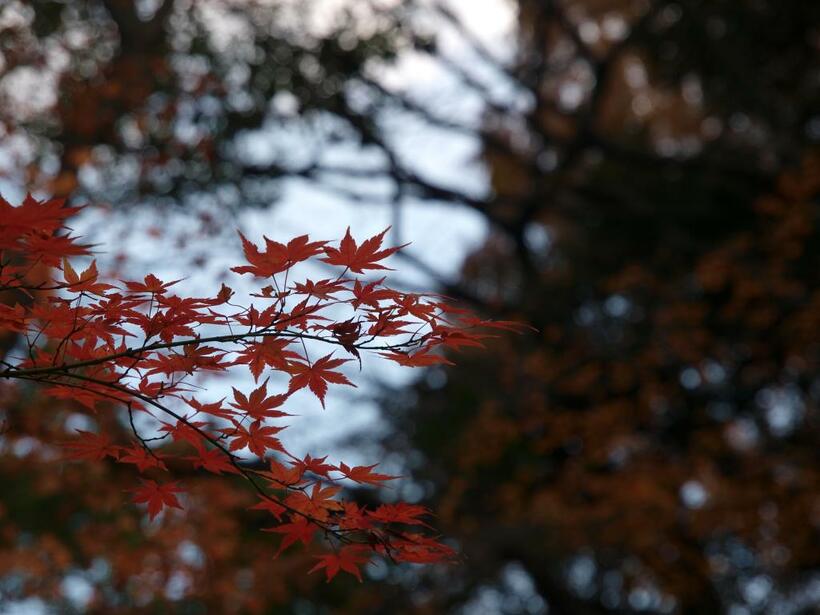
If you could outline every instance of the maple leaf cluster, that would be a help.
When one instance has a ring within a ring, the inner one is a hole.
[[[271,519],[271,532],[282,535],[278,553],[297,543],[324,551],[313,570],[324,570],[329,581],[341,570],[361,579],[359,567],[377,553],[397,562],[431,563],[453,559],[454,551],[430,534],[423,507],[399,503],[365,509],[340,497],[345,480],[374,487],[395,478],[375,471],[376,465],[350,467],[328,463],[326,457],[293,456],[279,438],[289,398],[304,388],[323,406],[330,386],[355,386],[341,369],[369,351],[404,366],[418,367],[448,362],[440,350],[480,345],[491,329],[516,329],[515,323],[485,321],[445,303],[440,296],[402,292],[359,276],[388,268],[381,262],[401,247],[381,248],[386,231],[358,244],[348,231],[337,246],[302,235],[284,244],[265,238],[263,250],[240,234],[247,264],[232,268],[237,275],[249,274],[264,282],[247,307],[232,303],[233,291],[225,285],[212,297],[182,297],[172,291],[177,281],[164,281],[149,273],[141,280],[103,280],[93,260],[86,268],[75,268],[70,259],[90,256],[90,249],[67,231],[66,220],[80,210],[55,199],[40,201],[28,196],[18,207],[0,199],[0,291],[16,299],[0,304],[0,336],[17,336],[21,342],[2,361],[0,376],[6,381],[39,382],[50,396],[71,399],[92,413],[121,411],[130,426],[130,441],[113,441],[108,434],[82,431],[64,445],[66,459],[103,461],[134,466],[141,486],[131,489],[133,503],[145,505],[151,521],[169,508],[183,509],[186,490],[169,469],[187,463],[192,470],[244,479],[260,500],[253,508]],[[233,389],[233,399],[207,402],[197,398],[191,378],[209,372],[222,372],[247,368],[257,384],[250,392]],[[288,281],[294,265],[314,258],[339,271],[327,279]],[[332,349],[322,356],[311,356],[307,342]],[[269,391],[272,382],[282,382],[281,391]]]

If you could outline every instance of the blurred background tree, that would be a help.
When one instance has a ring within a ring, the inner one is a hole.
[[[396,491],[433,507],[441,532],[454,538],[466,557],[462,564],[444,569],[374,569],[362,588],[341,584],[325,588],[253,565],[273,565],[229,529],[236,548],[199,554],[202,571],[175,597],[156,576],[151,600],[166,600],[180,608],[257,608],[259,612],[442,613],[810,613],[820,605],[818,433],[820,284],[818,238],[820,174],[820,4],[767,0],[521,0],[509,4],[517,16],[507,48],[492,47],[471,27],[470,15],[484,7],[431,1],[331,4],[326,2],[14,2],[2,11],[0,89],[8,174],[16,182],[120,205],[181,206],[209,221],[208,233],[218,233],[220,216],[275,200],[286,180],[306,181],[341,200],[393,207],[397,241],[410,239],[405,211],[423,205],[471,210],[489,223],[489,235],[454,278],[442,272],[434,254],[408,253],[404,258],[453,296],[498,316],[528,320],[540,334],[500,343],[453,369],[430,369],[411,390],[386,391],[384,408],[392,428],[384,443],[408,478]],[[408,147],[405,133],[469,143],[487,182],[441,175],[422,146]],[[4,510],[30,523],[26,540],[40,554],[49,518],[34,524],[16,491],[2,494]],[[405,63],[440,80],[437,96],[418,96],[390,72]],[[136,570],[113,568],[121,580],[107,603],[132,609],[141,604],[127,588],[148,586]],[[251,579],[288,578],[282,594],[243,604]],[[33,491],[18,465],[32,462],[7,443],[2,463],[24,491]],[[93,561],[68,549],[62,569],[39,575],[58,587],[73,564],[90,572]],[[9,572],[19,562],[20,532],[4,537]],[[85,505],[61,494],[59,484],[50,495],[78,513],[65,516],[67,529]]]
[[[324,8],[321,2],[214,1],[198,2],[99,0],[69,2],[48,1],[12,2],[4,7],[2,86],[5,104],[1,118],[7,137],[20,140],[15,149],[29,182],[53,192],[106,200],[121,206],[131,204],[140,196],[149,196],[153,203],[190,203],[190,197],[217,199],[221,208],[270,202],[271,194],[263,189],[281,172],[307,173],[324,143],[348,137],[345,127],[331,117],[335,108],[346,108],[345,88],[371,57],[390,59],[400,41],[395,17],[374,7]],[[264,172],[256,172],[257,159],[270,158]],[[305,160],[291,146],[295,137]]]
[[[495,353],[449,370],[435,370],[411,392],[388,398],[396,428],[389,448],[404,447],[413,472],[448,534],[456,537],[469,559],[466,565],[416,579],[409,596],[423,596],[416,612],[581,613],[630,612],[814,612],[818,605],[818,475],[816,467],[818,380],[818,228],[820,168],[816,152],[820,82],[818,10],[801,3],[581,2],[521,2],[518,62],[505,70],[528,95],[523,112],[489,106],[483,155],[492,178],[492,195],[476,204],[495,224],[486,244],[469,258],[453,293],[539,326],[541,337],[497,345]]]

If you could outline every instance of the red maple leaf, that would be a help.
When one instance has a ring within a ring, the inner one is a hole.
[[[223,432],[233,437],[230,446],[230,451],[240,450],[246,447],[253,453],[259,457],[264,457],[267,450],[275,450],[284,451],[280,441],[273,435],[284,429],[280,427],[268,426],[262,425],[260,421],[254,421],[247,430],[237,424],[235,429],[223,429]]]
[[[399,503],[395,504],[385,504],[381,505],[374,511],[368,512],[368,516],[377,521],[384,523],[401,523],[409,525],[418,525],[427,526],[427,524],[418,517],[429,515],[431,511],[423,506],[404,503]]]
[[[261,341],[248,343],[239,354],[234,364],[247,364],[256,382],[266,366],[276,370],[286,370],[290,360],[303,358],[298,354],[285,348],[292,343],[292,340],[270,336],[264,336]]]
[[[96,403],[108,401],[93,391],[83,389],[82,390],[66,386],[57,385],[47,388],[44,392],[52,397],[71,400],[80,404],[92,411],[96,413]]]
[[[271,532],[283,534],[284,536],[279,549],[276,554],[277,556],[291,545],[298,541],[305,545],[309,544],[318,529],[317,526],[301,516],[297,516],[289,523],[262,530]]]
[[[270,496],[266,496],[266,499],[261,499],[261,501],[247,509],[252,510],[263,510],[268,512],[274,516],[277,520],[281,520],[281,515],[287,511],[285,507],[279,504]]]
[[[239,233],[242,243],[245,256],[251,266],[232,267],[232,271],[242,274],[249,273],[259,277],[267,278],[285,270],[296,264],[320,253],[327,242],[323,241],[310,242],[308,236],[304,235],[294,238],[286,245],[264,237],[267,250],[263,253],[241,233]]]
[[[378,354],[403,366],[410,367],[424,367],[439,364],[452,365],[454,364],[443,356],[431,353],[429,348],[425,348],[413,354],[408,354],[392,351]]]
[[[171,434],[172,439],[176,442],[183,441],[188,442],[198,450],[203,447],[204,439],[201,430],[208,424],[201,421],[191,421],[186,417],[182,417],[183,420],[179,420],[174,424],[163,422],[159,430]]]
[[[235,415],[235,411],[225,408],[223,408],[222,405],[224,398],[216,402],[210,403],[203,403],[193,398],[183,400],[198,412],[200,412],[221,418],[230,419]]]
[[[366,516],[366,510],[354,502],[344,501],[342,505],[344,513],[339,519],[338,524],[341,529],[370,530],[374,525],[373,521]]]
[[[324,279],[316,282],[309,279],[302,283],[295,283],[292,290],[299,294],[303,294],[315,297],[321,299],[327,299],[332,298],[334,294],[346,289],[345,284],[346,280],[334,279]]]
[[[368,466],[363,466],[349,467],[344,463],[340,463],[339,468],[340,472],[345,475],[348,479],[352,480],[358,483],[377,485],[382,482],[395,479],[399,477],[384,474],[380,474],[372,472],[373,468],[379,464],[375,464]]]
[[[105,434],[97,434],[81,430],[75,430],[81,436],[73,440],[64,442],[63,446],[66,450],[65,459],[72,460],[88,460],[99,461],[108,456],[118,459],[118,452],[117,448],[112,446],[110,438]]]
[[[362,285],[359,280],[355,280],[352,291],[354,298],[351,302],[351,305],[354,309],[358,309],[360,305],[366,305],[378,309],[380,301],[396,298],[397,292],[391,289],[382,287],[381,286],[385,278]]]
[[[53,199],[45,201],[37,201],[29,193],[20,206],[13,206],[0,196],[0,218],[3,222],[0,237],[0,248],[13,248],[20,237],[29,232],[40,232],[46,235],[50,235],[63,226],[63,222],[69,217],[80,211],[83,207],[64,207],[65,199]]]
[[[136,503],[146,503],[150,519],[152,520],[162,511],[164,507],[170,507],[183,509],[175,494],[184,491],[174,483],[159,484],[152,480],[141,480],[143,486],[135,490],[133,500]]]
[[[369,562],[370,558],[369,554],[370,548],[364,545],[346,545],[334,553],[318,556],[319,562],[308,572],[312,573],[321,569],[325,569],[327,583],[329,582],[337,575],[340,570],[348,573],[356,577],[360,583],[362,579],[358,566]]]
[[[221,449],[217,448],[207,449],[201,448],[198,452],[198,456],[185,457],[185,459],[190,460],[195,468],[201,468],[214,474],[221,475],[222,473],[239,474],[240,470],[232,464],[230,460]]]
[[[407,245],[400,246],[379,250],[385,234],[389,231],[390,227],[378,234],[366,240],[359,247],[350,234],[349,226],[338,248],[324,247],[326,257],[321,260],[332,265],[344,266],[354,273],[363,273],[365,269],[378,270],[390,269],[378,263],[378,261],[385,259]]]
[[[23,238],[26,254],[33,260],[40,260],[46,265],[54,267],[58,266],[62,258],[69,256],[79,256],[88,254],[90,246],[76,243],[76,238],[67,235],[57,236],[50,234],[35,232],[27,235]]]
[[[343,509],[339,501],[331,499],[334,496],[341,490],[341,487],[332,486],[324,487],[317,481],[313,486],[310,496],[302,492],[297,492],[293,493],[286,498],[285,502],[290,509],[298,511],[310,518],[325,521],[329,518],[329,511],[337,511]]]
[[[93,261],[88,268],[79,274],[74,270],[67,259],[63,259],[63,267],[64,279],[70,290],[77,293],[84,292],[95,295],[104,295],[107,290],[114,288],[111,284],[97,283],[96,281],[99,275],[96,265],[96,261]]]
[[[274,488],[279,488],[283,486],[294,486],[301,482],[304,471],[304,468],[297,465],[289,468],[272,458],[269,459],[270,471],[261,471],[259,474],[266,477]]]
[[[452,561],[456,554],[453,549],[435,540],[420,534],[403,534],[403,538],[398,540],[392,540],[389,545],[389,552],[394,559],[398,561],[422,564]],[[377,550],[388,550],[383,547],[377,546]]]
[[[329,478],[329,472],[337,470],[335,466],[325,463],[327,456],[316,458],[312,457],[309,453],[301,460],[295,460],[291,462],[295,467],[299,468],[301,473],[307,472],[311,472],[315,474]]]
[[[342,384],[356,387],[342,373],[331,371],[335,368],[349,361],[349,359],[332,359],[332,353],[316,361],[312,365],[307,363],[292,363],[287,369],[292,375],[289,387],[289,393],[308,387],[320,401],[323,408],[325,396],[327,391],[327,383]]]
[[[134,293],[140,293],[163,294],[171,286],[179,282],[181,280],[176,280],[169,282],[163,282],[152,274],[149,274],[144,277],[144,282],[128,281],[124,281],[128,290]]]
[[[235,408],[256,420],[260,420],[266,418],[277,418],[287,416],[290,414],[275,409],[282,405],[287,399],[290,393],[267,396],[267,379],[262,385],[251,392],[249,396],[246,396],[235,388],[233,388],[234,398],[235,402],[230,404]]]
[[[117,460],[121,463],[129,463],[134,464],[141,473],[148,469],[154,468],[167,469],[157,453],[150,454],[143,446],[133,445],[132,447],[123,451],[125,453]]]
[[[25,308],[18,303],[13,308],[6,305],[0,305],[0,330],[24,333],[28,328],[28,314]]]

